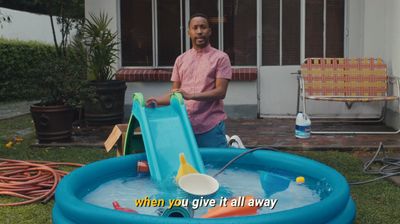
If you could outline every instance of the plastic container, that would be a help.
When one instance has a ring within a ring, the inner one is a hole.
[[[296,138],[300,138],[302,139],[309,138],[311,134],[311,122],[309,118],[306,114],[302,113],[298,113],[296,119],[295,134]]]
[[[197,196],[205,196],[213,194],[219,189],[219,184],[217,180],[211,176],[205,174],[195,173],[190,173],[179,178],[178,185],[182,190],[192,195]]]

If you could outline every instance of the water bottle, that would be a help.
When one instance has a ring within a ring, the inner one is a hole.
[[[296,138],[303,138],[301,139],[309,138],[311,133],[311,122],[309,118],[306,114],[302,113],[298,113],[296,119],[295,134]]]

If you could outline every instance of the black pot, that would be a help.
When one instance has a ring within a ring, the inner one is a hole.
[[[124,104],[125,92],[127,87],[125,81],[115,80],[111,80],[107,81],[95,81],[90,84],[95,87],[96,91],[96,100],[93,102],[89,102],[85,103],[84,110],[84,117],[87,124],[92,125],[110,125],[115,124],[122,123],[124,115]]]
[[[62,142],[71,141],[72,125],[74,118],[74,111],[71,107],[63,105],[55,106],[40,106],[39,104],[35,104],[30,107],[31,114],[34,121],[36,132],[37,139],[39,140],[39,143]]]

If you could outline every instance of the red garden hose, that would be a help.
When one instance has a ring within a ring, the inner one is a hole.
[[[40,201],[42,202],[46,202],[50,200],[54,194],[55,189],[61,178],[69,173],[65,171],[59,170],[59,166],[66,166],[79,167],[83,166],[82,164],[61,162],[35,161],[26,161],[6,159],[0,158],[0,195],[3,195],[21,198],[24,201],[9,203],[0,203],[0,207],[5,206],[14,206],[27,204]]]

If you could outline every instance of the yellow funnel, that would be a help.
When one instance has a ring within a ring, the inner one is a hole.
[[[180,153],[179,156],[180,163],[180,167],[179,168],[175,180],[176,178],[176,182],[178,182],[179,178],[185,175],[192,173],[197,173],[199,172],[188,163],[187,162],[185,158],[184,153]]]

